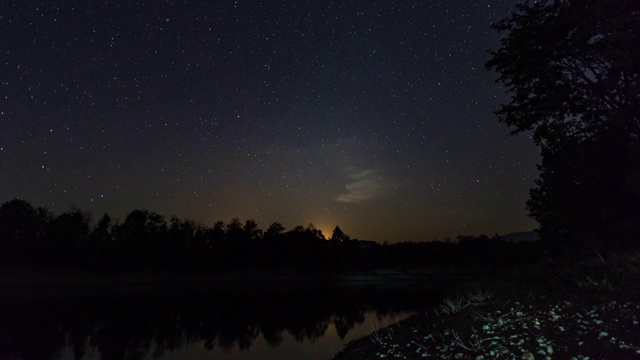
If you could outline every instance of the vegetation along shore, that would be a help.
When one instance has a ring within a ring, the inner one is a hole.
[[[371,335],[352,342],[336,356],[334,360],[355,359],[488,359],[623,359],[640,358],[640,300],[637,295],[640,290],[640,253],[629,255],[591,258],[578,264],[545,262],[523,268],[506,275],[500,275],[465,285],[432,309],[394,324],[371,324]]]

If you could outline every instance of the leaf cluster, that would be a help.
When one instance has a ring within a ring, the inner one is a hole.
[[[489,69],[497,71],[500,75],[496,82],[503,83],[511,94],[510,102],[503,105],[496,113],[500,121],[512,127],[514,133],[533,131],[535,143],[551,148],[561,147],[566,143],[575,143],[594,137],[601,131],[613,127],[621,127],[636,138],[640,135],[638,116],[640,96],[640,49],[637,45],[640,40],[640,2],[628,0],[594,1],[573,0],[569,1],[528,1],[517,5],[517,11],[510,16],[491,26],[503,34],[499,49],[488,51],[492,58],[484,65]]]

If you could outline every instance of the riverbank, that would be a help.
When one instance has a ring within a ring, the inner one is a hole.
[[[351,342],[336,356],[334,360],[387,358],[408,359],[438,358],[445,359],[535,359],[564,358],[569,359],[640,358],[640,256],[636,255],[606,259],[589,259],[578,264],[560,263],[547,263],[516,270],[512,273],[477,282],[452,294],[438,306],[401,322],[381,328],[371,323],[372,333],[367,337]]]

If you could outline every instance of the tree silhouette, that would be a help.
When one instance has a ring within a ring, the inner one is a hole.
[[[500,121],[512,127],[513,134],[532,130],[535,143],[541,147],[542,157],[541,174],[527,204],[530,215],[539,223],[543,238],[566,241],[565,245],[572,248],[611,250],[640,245],[640,229],[635,224],[640,216],[640,156],[638,143],[640,138],[640,66],[640,49],[637,45],[640,40],[640,2],[632,0],[592,1],[567,1],[531,1],[517,5],[517,12],[491,26],[496,30],[505,33],[498,50],[490,52],[492,58],[486,64],[487,68],[496,70],[500,75],[498,81],[506,85],[513,97],[496,112]]]
[[[239,218],[235,217],[226,225],[225,233],[227,241],[231,242],[232,244],[237,245],[238,243],[242,243],[245,239],[245,234],[242,223],[241,223]]]
[[[275,241],[282,237],[283,231],[284,233],[285,227],[279,222],[273,222],[266,231],[264,235],[264,240],[271,241]]]
[[[89,268],[102,269],[108,267],[109,264],[114,261],[115,253],[115,244],[113,234],[113,226],[111,218],[106,212],[89,234],[89,239],[83,252],[84,261]]]
[[[98,223],[94,228],[90,236],[91,241],[108,243],[112,240],[112,236],[111,232],[112,228],[112,221],[110,216],[105,213]]]
[[[123,223],[117,226],[116,231],[116,240],[120,251],[119,257],[127,266],[138,267],[161,266],[163,258],[161,255],[162,250],[167,248],[162,244],[166,244],[168,232],[168,226],[162,215],[149,211],[145,209],[141,210],[137,209],[128,214]]]
[[[255,242],[261,240],[263,236],[263,233],[261,229],[260,229],[255,221],[251,219],[245,221],[245,226],[244,224],[243,230],[248,239]]]
[[[48,255],[47,263],[63,266],[73,261],[77,256],[77,252],[81,244],[83,244],[88,240],[91,217],[90,213],[83,213],[79,208],[73,208],[69,211],[61,214],[54,219],[49,225],[49,233],[47,246],[45,246],[45,250]]]
[[[0,261],[7,263],[29,264],[33,265],[38,262],[40,254],[44,253],[43,249],[39,246],[38,241],[44,237],[47,225],[53,216],[45,209],[41,208],[34,209],[31,204],[27,201],[19,199],[14,199],[3,203],[0,207]]]
[[[350,237],[343,232],[340,228],[339,226],[336,226],[333,231],[330,241],[339,243],[346,242],[350,240]]]

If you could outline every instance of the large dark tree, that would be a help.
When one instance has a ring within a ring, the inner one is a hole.
[[[517,11],[491,27],[504,34],[499,49],[490,52],[492,59],[485,65],[501,74],[497,81],[505,84],[512,97],[496,113],[500,121],[511,126],[514,134],[531,131],[542,152],[541,174],[527,204],[530,215],[539,223],[542,236],[573,249],[594,249],[598,251],[639,245],[640,224],[640,120],[638,116],[640,109],[640,0],[587,1],[582,0],[527,1],[517,6]]]

